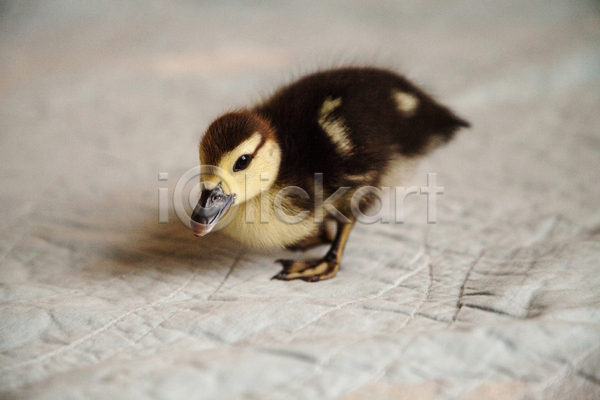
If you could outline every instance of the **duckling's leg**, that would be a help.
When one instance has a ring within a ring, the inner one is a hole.
[[[344,223],[338,222],[337,233],[331,247],[323,259],[303,261],[287,260],[276,260],[283,266],[283,270],[271,279],[287,280],[300,279],[309,282],[313,282],[333,278],[338,272],[344,247],[351,231],[354,225],[354,220],[350,223]]]

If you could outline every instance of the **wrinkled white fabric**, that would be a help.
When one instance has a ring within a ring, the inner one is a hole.
[[[600,398],[600,41],[600,16],[596,2],[534,1],[370,2],[266,3],[221,2],[212,6],[157,1],[140,6],[129,2],[7,3],[0,14],[0,222],[0,392],[7,398],[298,399]],[[315,284],[268,280],[280,270],[273,259],[321,254],[252,253],[216,234],[197,239],[174,217],[171,195],[180,176],[198,163],[197,144],[202,131],[220,112],[252,103],[281,84],[321,66],[349,63],[388,65],[400,70],[474,125],[425,161],[405,186],[426,186],[428,172],[434,172],[445,193],[437,198],[437,224],[426,224],[426,196],[407,197],[405,224],[358,225],[351,234],[337,278]],[[158,188],[169,188],[169,224],[158,224]],[[168,181],[158,181],[159,172],[168,172]]]

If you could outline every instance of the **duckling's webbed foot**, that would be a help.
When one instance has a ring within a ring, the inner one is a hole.
[[[327,256],[321,259],[304,261],[286,260],[276,260],[283,266],[283,270],[271,279],[288,280],[300,279],[309,282],[314,282],[327,279],[334,277],[339,269],[339,262],[334,258],[328,258]]]
[[[283,267],[282,271],[271,279],[288,280],[300,279],[309,282],[316,282],[322,280],[333,278],[337,273],[340,267],[341,258],[344,246],[354,223],[347,224],[339,223],[336,235],[331,247],[326,256],[321,259],[304,261],[294,260],[277,260]]]

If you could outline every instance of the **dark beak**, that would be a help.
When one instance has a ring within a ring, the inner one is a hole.
[[[203,188],[199,201],[193,212],[191,217],[192,221],[191,223],[195,236],[203,236],[209,233],[233,203],[234,200],[233,195],[226,195],[223,191],[220,183],[211,190]]]

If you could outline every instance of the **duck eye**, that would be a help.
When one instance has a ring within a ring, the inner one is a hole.
[[[243,156],[239,157],[234,166],[233,169],[234,172],[240,171],[246,169],[249,165],[252,158],[252,156],[250,155],[241,155]]]

